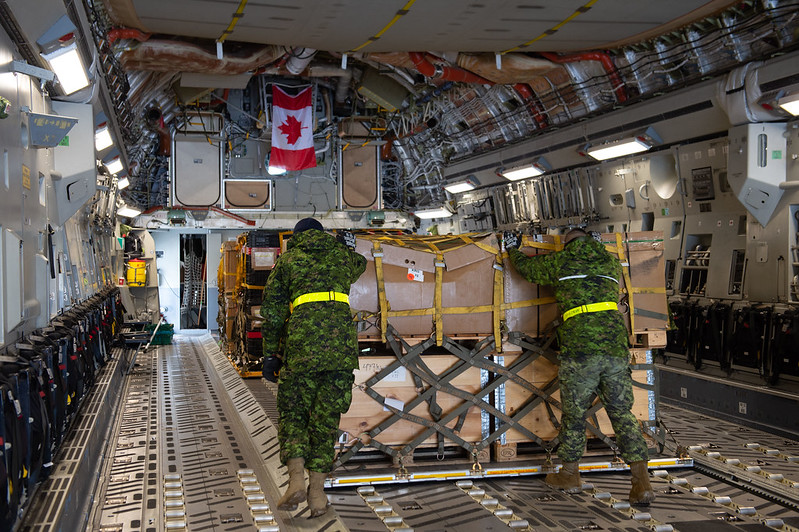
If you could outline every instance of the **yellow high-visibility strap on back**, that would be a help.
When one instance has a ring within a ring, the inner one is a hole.
[[[292,309],[302,304],[314,302],[321,302],[334,301],[349,304],[349,299],[348,295],[340,292],[330,291],[326,291],[324,292],[316,292],[303,294],[294,299],[291,304]]]
[[[605,302],[601,302],[575,307],[563,313],[563,323],[570,318],[583,313],[590,313],[611,310],[618,310],[618,306],[616,302]]]
[[[373,259],[374,257],[378,293],[380,316],[380,323],[381,341],[386,342],[386,337],[388,314],[388,305],[385,292],[385,288],[384,275],[382,261],[382,249],[380,240],[373,240]]]

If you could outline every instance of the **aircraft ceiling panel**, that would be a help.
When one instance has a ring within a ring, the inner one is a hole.
[[[535,39],[562,24],[555,33],[539,39],[523,50],[572,50],[606,48],[610,43],[633,39],[651,32],[660,33],[708,15],[730,4],[730,0],[693,1],[689,0],[630,2],[622,0],[604,0],[573,17],[585,4],[585,0],[553,2],[486,1],[466,3],[452,0],[430,0],[412,4],[404,15],[393,20],[403,6],[403,2],[366,2],[359,0],[320,3],[312,0],[254,1],[248,3],[228,40],[290,46],[304,46],[320,50],[343,51],[357,49],[384,30],[380,37],[363,48],[365,52],[434,50],[443,51],[492,52],[508,50]],[[212,2],[205,0],[180,0],[168,2],[152,0],[106,0],[117,23],[155,33],[218,39],[231,21],[238,2]]]

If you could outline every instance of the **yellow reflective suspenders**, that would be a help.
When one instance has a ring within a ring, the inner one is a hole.
[[[607,302],[602,302],[579,306],[564,312],[563,317],[564,322],[570,318],[579,314],[604,311],[609,310],[618,310],[618,306],[616,302],[612,302],[606,301]]]
[[[333,291],[329,291],[325,292],[317,292],[304,294],[294,299],[290,306],[292,310],[299,305],[306,303],[315,302],[335,301],[349,304],[349,298],[347,294]]]

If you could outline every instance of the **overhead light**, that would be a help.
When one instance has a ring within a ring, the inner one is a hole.
[[[585,148],[585,153],[597,160],[606,160],[647,151],[657,144],[661,144],[661,140],[652,127],[640,134],[594,145],[590,145]]]
[[[788,95],[778,99],[778,105],[787,112],[795,116],[799,116],[799,92]]]
[[[118,180],[117,184],[118,190],[122,190],[128,187],[130,184],[129,177],[125,176]]]
[[[533,162],[507,169],[502,168],[497,173],[509,180],[514,181],[542,175],[552,168],[542,156]]]
[[[268,166],[267,171],[269,175],[276,175],[274,176],[286,174],[287,170],[283,168],[272,166]]]
[[[51,52],[41,54],[44,59],[47,60],[55,74],[65,94],[71,94],[89,85],[89,81],[82,60],[78,51],[76,42],[73,42],[66,46],[58,48]]]
[[[452,194],[456,194],[473,190],[480,184],[476,177],[470,174],[466,179],[457,181],[451,183],[445,184],[443,188]]]
[[[108,171],[112,174],[116,174],[123,170],[124,166],[119,156],[113,158],[110,162],[104,163]]]
[[[109,129],[106,123],[102,123],[95,133],[95,143],[96,151],[100,152],[109,147],[113,145],[113,140],[111,137]]]
[[[421,219],[426,219],[441,218],[450,217],[454,214],[443,206],[438,208],[433,208],[420,210],[413,213],[416,216]]]
[[[605,160],[624,156],[642,152],[649,150],[652,146],[639,137],[632,137],[613,142],[614,143],[604,144],[589,148],[586,153],[597,160]]]
[[[117,215],[122,217],[126,217],[133,218],[140,215],[142,211],[128,206],[124,205],[117,209]]]

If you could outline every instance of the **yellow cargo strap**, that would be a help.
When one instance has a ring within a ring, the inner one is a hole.
[[[294,299],[291,304],[292,310],[302,304],[313,302],[320,302],[335,301],[349,304],[349,298],[347,294],[333,291],[329,291],[325,292],[317,292],[304,294]]]
[[[621,233],[616,233],[616,242],[618,254],[618,258],[622,266],[623,275],[625,283],[627,289],[629,314],[630,318],[630,330],[631,338],[634,334],[635,329],[634,320],[634,307],[633,288],[629,268],[629,262],[625,254]]]
[[[375,240],[373,243],[373,250],[372,252],[375,264],[376,277],[378,288],[378,292],[380,315],[380,321],[381,341],[386,342],[386,334],[388,323],[388,315],[389,307],[385,291],[385,285],[383,268],[382,263],[383,252],[380,241]]]
[[[443,272],[446,265],[442,253],[436,250],[436,248],[431,245],[436,252],[436,258],[434,263],[435,267],[435,280],[434,303],[434,317],[436,341],[437,346],[443,345],[443,328],[442,297]]]
[[[559,251],[563,249],[563,245],[561,244],[559,235],[555,235],[555,242],[551,243],[543,242],[538,242],[534,240],[532,236],[524,235],[523,234],[520,247],[528,247],[538,249],[554,251]]]
[[[584,313],[588,313],[612,310],[618,310],[618,303],[606,301],[607,302],[602,302],[579,306],[564,312],[563,317],[563,322],[574,316]]]
[[[498,352],[501,352],[501,335],[505,311],[539,305],[555,303],[555,297],[549,297],[505,303],[504,282],[504,267],[507,263],[507,253],[503,253],[497,248],[479,241],[489,233],[476,234],[417,237],[412,240],[395,238],[390,235],[359,235],[359,237],[372,242],[378,297],[381,340],[385,342],[389,318],[400,317],[431,316],[433,322],[436,345],[443,345],[443,318],[448,315],[453,315],[492,312],[492,327],[496,342]],[[383,243],[434,254],[435,280],[432,307],[422,308],[393,311],[386,296],[383,261]],[[473,245],[497,258],[494,264],[493,295],[491,304],[457,307],[445,307],[442,301],[443,275],[446,268],[446,253],[469,245]],[[563,248],[559,238],[555,236],[556,243],[539,243],[525,237],[525,245],[548,250],[558,250]]]
[[[633,287],[632,292],[636,294],[665,294],[666,291],[665,287]]]
[[[495,340],[495,346],[497,353],[502,353],[501,328],[504,312],[502,308],[505,296],[504,291],[504,275],[503,256],[499,251],[496,255],[496,259],[493,265],[494,272],[493,289],[493,307],[492,320],[493,332]]]

